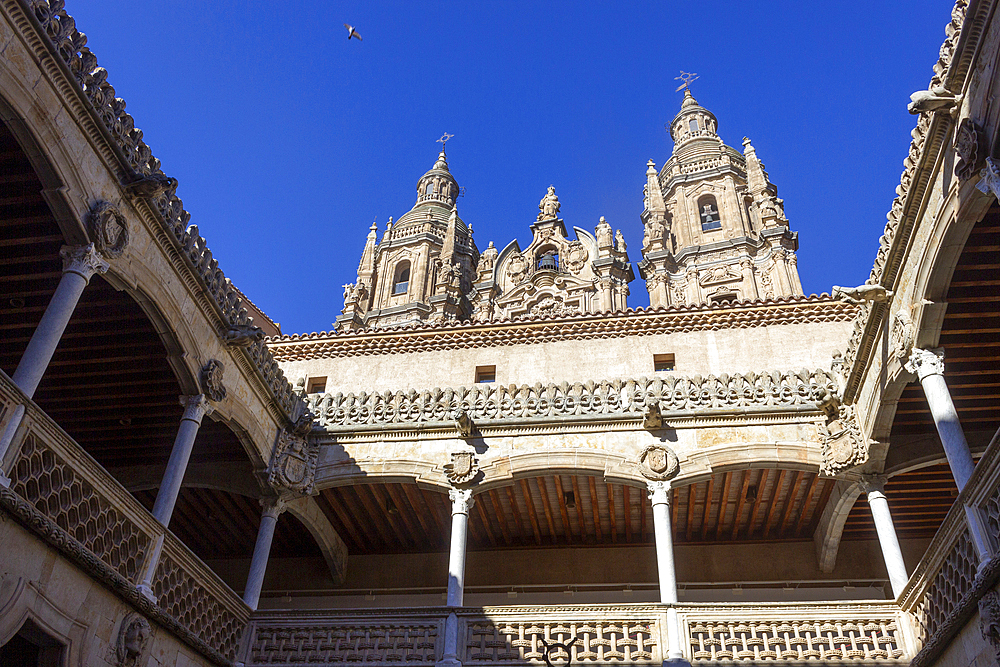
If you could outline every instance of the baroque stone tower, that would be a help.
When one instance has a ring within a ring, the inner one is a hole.
[[[637,264],[649,292],[651,306],[679,305],[764,299],[803,294],[796,266],[797,233],[791,231],[775,186],[771,182],[749,139],[743,139],[744,153],[724,144],[718,136],[716,116],[699,104],[686,87],[683,102],[669,129],[674,144],[672,156],[657,173],[654,161],[649,160],[642,218],[645,229],[641,261]]]
[[[417,199],[413,208],[394,223],[390,217],[381,239],[377,238],[377,225],[373,223],[367,238],[355,283],[344,286],[345,307],[334,325],[342,330],[399,325],[419,320],[467,319],[470,313],[468,297],[480,257],[470,228],[458,215],[456,201],[460,189],[448,166],[446,155],[442,148],[433,167],[420,178],[417,184]]]

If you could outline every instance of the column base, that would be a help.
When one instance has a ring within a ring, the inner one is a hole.
[[[668,658],[661,663],[665,667],[691,667],[691,663],[684,659],[683,657],[679,658]]]
[[[448,658],[446,657],[436,663],[436,667],[461,667],[463,663],[456,658]]]
[[[157,599],[151,587],[145,584],[139,584],[136,588],[139,593],[144,597],[148,599],[152,604],[157,604]]]

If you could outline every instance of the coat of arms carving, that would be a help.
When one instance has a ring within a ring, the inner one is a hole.
[[[277,442],[269,465],[268,482],[272,487],[306,495],[313,495],[315,471],[318,457],[318,447],[309,443],[306,437],[294,433],[283,428],[279,433]]]
[[[679,473],[679,461],[675,453],[669,448],[658,445],[650,445],[644,449],[639,458],[641,474],[648,479],[656,481],[664,481],[672,478]]]
[[[868,460],[868,446],[860,431],[855,418],[853,407],[848,405],[840,405],[832,418],[821,428],[821,448],[823,459],[821,471],[825,475],[834,476],[864,463]]]
[[[566,268],[574,275],[578,274],[584,267],[589,257],[589,253],[580,241],[574,241],[569,244],[564,260]]]
[[[526,276],[528,269],[528,263],[524,256],[519,253],[515,253],[510,258],[507,264],[506,271],[507,275],[515,284],[521,282]]]
[[[89,231],[96,249],[104,257],[112,259],[119,257],[123,252],[129,241],[129,234],[126,218],[117,208],[108,202],[102,201],[97,203],[88,215]]]
[[[445,474],[453,485],[460,485],[470,482],[478,474],[479,470],[477,460],[472,452],[455,452],[451,454],[451,462],[444,465]]]

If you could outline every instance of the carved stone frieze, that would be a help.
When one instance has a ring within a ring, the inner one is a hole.
[[[110,259],[118,258],[123,252],[129,241],[129,234],[127,221],[123,214],[111,203],[104,201],[99,201],[91,210],[88,215],[88,231],[96,249],[103,256]]]
[[[702,274],[700,281],[701,286],[706,286],[741,280],[742,276],[734,270],[731,265],[721,265],[705,269]]]
[[[639,472],[648,479],[655,481],[666,481],[676,476],[679,472],[679,461],[677,455],[668,447],[657,445],[650,445],[643,450],[639,457]]]
[[[823,460],[820,471],[827,476],[834,476],[868,461],[868,443],[862,436],[854,414],[853,405],[839,405],[836,414],[821,428],[821,448]]]
[[[212,401],[217,402],[224,400],[227,394],[226,388],[224,384],[224,365],[218,360],[212,359],[207,362],[202,369],[201,374],[201,383],[204,394]]]
[[[444,471],[449,481],[452,485],[459,486],[471,482],[479,472],[478,462],[475,456],[472,452],[454,452],[450,454],[450,462],[444,465]]]
[[[956,134],[954,145],[958,158],[954,170],[957,177],[963,181],[972,178],[982,166],[984,151],[984,133],[978,124],[970,118],[965,118],[959,124]]]
[[[309,442],[307,438],[287,429],[280,429],[268,470],[268,482],[275,489],[303,495],[311,495],[315,492],[314,482],[316,465],[318,459],[319,447]]]
[[[130,667],[141,664],[141,660],[152,631],[149,622],[141,615],[133,612],[126,615],[120,625],[117,640],[115,646],[115,653],[118,665],[122,667]]]

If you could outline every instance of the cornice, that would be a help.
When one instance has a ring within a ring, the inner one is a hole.
[[[797,296],[732,304],[676,306],[628,310],[601,314],[578,314],[562,316],[527,315],[492,323],[414,323],[402,327],[351,332],[324,332],[286,335],[268,339],[267,345],[278,362],[458,349],[493,347],[562,341],[670,334],[712,330],[753,328],[766,326],[848,321],[855,318],[858,308],[825,295]]]

